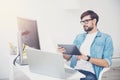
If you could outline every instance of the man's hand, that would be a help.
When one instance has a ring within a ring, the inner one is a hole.
[[[93,64],[100,66],[106,67],[110,67],[109,66],[108,62],[104,59],[96,58],[91,57],[89,61],[90,62]],[[82,59],[87,61],[88,59],[87,55],[82,54],[80,55],[76,55],[76,57],[78,60]]]
[[[82,60],[87,60],[88,58],[86,55],[82,54],[80,55],[76,55],[77,60],[84,59]]]
[[[62,47],[58,47],[57,50],[58,52],[63,54],[64,59],[68,60],[66,61],[70,60],[71,56],[72,55],[64,54],[65,52],[66,54],[66,49]]]
[[[61,53],[65,53],[66,51],[66,49],[62,47],[58,47],[57,50],[57,51]]]

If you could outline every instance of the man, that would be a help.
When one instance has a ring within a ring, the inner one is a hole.
[[[82,54],[83,55],[76,55],[76,56],[74,55],[70,56],[72,55],[63,54],[63,57],[67,60],[71,60],[71,62],[70,66],[76,69],[80,72],[84,74],[85,75],[87,76],[84,78],[79,79],[82,80],[98,80],[100,72],[101,72],[104,67],[108,67],[110,66],[112,62],[111,61],[113,53],[113,43],[111,37],[107,34],[100,32],[97,27],[97,24],[99,20],[99,16],[93,11],[91,10],[87,10],[89,11],[85,11],[81,16],[81,21],[79,22],[83,25],[84,31],[87,33],[79,34],[77,35],[73,43],[74,44],[77,46]],[[64,53],[65,51],[65,49],[59,47],[58,50],[59,52]]]

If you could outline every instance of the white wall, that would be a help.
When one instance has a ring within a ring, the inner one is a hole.
[[[120,23],[119,25],[120,18],[119,13],[120,15],[119,3],[120,1],[118,0],[106,0],[102,1],[98,0],[73,0],[9,0],[5,0],[1,2],[0,3],[0,8],[1,12],[0,19],[1,23],[0,24],[0,33],[3,33],[0,36],[4,39],[0,41],[2,42],[5,41],[3,44],[3,45],[7,43],[7,42],[11,42],[15,44],[17,43],[17,39],[16,41],[17,35],[17,26],[16,17],[23,17],[31,19],[34,19],[38,21],[38,26],[39,30],[40,40],[42,50],[52,51],[56,51],[54,49],[54,45],[55,47],[57,43],[72,43],[76,35],[76,34],[84,32],[82,28],[82,25],[79,24],[80,20],[79,18],[81,13],[86,10],[91,9],[95,11],[99,14],[100,18],[99,24],[98,28],[102,31],[103,31],[111,35],[113,39],[115,51],[114,53],[114,57],[120,56],[120,38],[118,34],[119,34],[119,29]],[[9,63],[8,65],[6,60],[8,60],[7,55],[8,57],[9,51],[8,53],[9,49],[7,51],[7,45],[6,48],[1,51],[0,52],[1,55],[0,58],[2,62],[0,62],[0,66],[3,66],[3,69],[0,68],[0,78],[8,76],[8,72],[7,71],[9,67]],[[4,51],[5,55],[1,53],[3,53]],[[1,46],[0,49],[2,48]]]
[[[119,17],[120,12],[119,5],[120,1],[118,0],[104,0],[106,1],[95,0],[89,1],[91,0],[87,1],[89,0],[65,0],[66,4],[64,7],[64,11],[67,15],[64,16],[64,19],[66,19],[66,23],[67,27],[71,27],[68,29],[69,31],[68,33],[72,35],[71,31],[70,30],[72,30],[72,32],[76,34],[75,31],[80,32],[81,32],[81,29],[78,28],[82,27],[79,23],[80,20],[79,19],[81,13],[89,9],[92,10],[93,10],[98,13],[98,14],[100,18],[100,20],[98,24],[98,29],[102,31],[111,35],[113,39],[114,47],[114,53],[113,57],[117,57],[120,56],[120,48],[119,50],[120,44],[119,45],[120,41],[120,38],[118,34],[119,34],[119,31],[120,27],[119,29],[120,23],[119,25],[120,19],[120,15]],[[71,38],[72,39],[73,37],[74,36],[69,37],[71,36],[69,34],[67,38]],[[64,38],[65,40],[66,35]],[[66,40],[69,41],[69,39]]]
[[[2,38],[0,34],[0,46],[1,44],[0,49],[0,56],[1,54],[0,59],[0,79],[6,78],[7,77],[8,79],[9,67],[9,58],[8,53],[9,55],[8,46],[8,45],[5,39]]]
[[[16,29],[15,27],[16,27],[16,21],[15,17],[16,17],[15,7],[16,9],[15,5],[15,1],[13,0],[8,1],[10,0],[3,0],[1,1],[0,2],[0,79],[7,78],[8,78],[9,74],[9,66],[10,68],[9,60],[10,56],[9,58],[9,47],[8,43],[10,42],[14,42],[16,40],[15,36],[16,38],[16,32],[15,34]]]
[[[119,23],[120,19],[119,12],[120,14],[119,4],[118,4],[120,1],[118,0],[104,0],[106,1],[94,0],[90,1],[86,0],[49,0],[28,0],[20,0],[18,3],[18,16],[22,16],[28,18],[37,19],[38,23],[40,38],[41,45],[42,49],[51,51],[53,47],[53,45],[51,49],[51,42],[58,43],[72,43],[76,35],[76,34],[81,33],[83,32],[82,25],[79,24],[80,20],[79,18],[81,13],[89,9],[93,10],[98,13],[99,17],[100,15],[100,20],[98,26],[99,30],[100,30],[111,35],[113,39],[115,51],[114,53],[114,57],[120,56],[120,49],[119,51],[120,44],[119,46],[120,39],[118,35],[119,29]]]

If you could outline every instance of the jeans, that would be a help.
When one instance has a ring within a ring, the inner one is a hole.
[[[97,80],[97,76],[96,78],[95,74],[91,73],[91,72],[83,70],[78,70],[78,71],[86,76],[85,78],[81,78],[80,80]]]
[[[79,79],[81,80],[97,80],[97,79],[96,75],[88,71],[82,70],[76,69],[87,77],[83,78]],[[73,69],[77,63],[77,60],[75,56],[73,55],[71,59],[71,64],[70,65]]]

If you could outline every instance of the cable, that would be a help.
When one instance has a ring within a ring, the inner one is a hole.
[[[17,66],[15,65],[17,64],[15,64],[18,57],[20,57],[20,51],[19,53],[15,58],[13,61],[13,65]],[[26,47],[26,45],[23,45],[22,53],[25,49]]]
[[[18,54],[13,61],[13,63],[16,67],[16,63],[15,65],[17,58],[21,55],[19,54]]]

